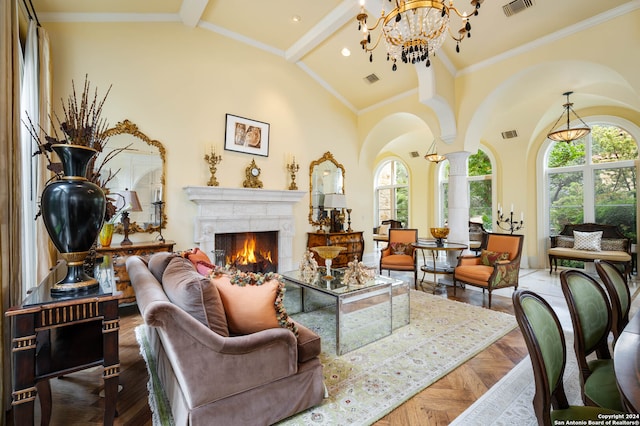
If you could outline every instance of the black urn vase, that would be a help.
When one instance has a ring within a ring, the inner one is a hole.
[[[45,226],[53,243],[67,264],[67,275],[51,288],[52,295],[62,295],[91,290],[98,286],[98,281],[84,272],[83,263],[99,233],[104,219],[106,204],[105,194],[99,186],[87,180],[86,175],[88,164],[97,153],[95,149],[83,146],[67,144],[53,144],[52,148],[61,160],[64,174],[61,179],[51,182],[44,188],[41,198],[41,212]]]

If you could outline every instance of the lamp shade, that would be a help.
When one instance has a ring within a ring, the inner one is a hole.
[[[334,194],[326,194],[324,201],[324,208],[327,209],[333,208],[334,209],[341,209],[347,207],[346,200],[346,196],[343,194],[338,194],[332,193]]]
[[[142,206],[137,195],[136,191],[126,189],[126,190],[118,192],[123,197],[119,201],[117,206],[120,210],[124,208],[128,211],[133,212],[139,212],[143,211]],[[126,207],[130,206],[130,208]]]

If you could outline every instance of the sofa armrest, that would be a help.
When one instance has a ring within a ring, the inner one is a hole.
[[[292,332],[283,328],[270,329],[244,336],[224,337],[219,335],[170,302],[158,301],[149,304],[144,314],[145,322],[150,326],[156,327],[166,354],[174,371],[189,407],[195,407],[261,386],[291,375],[297,373],[297,353],[296,338]]]

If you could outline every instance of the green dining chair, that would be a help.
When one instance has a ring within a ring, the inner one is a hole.
[[[629,320],[630,303],[631,299],[630,292],[627,283],[626,277],[613,263],[602,260],[594,260],[596,270],[602,281],[608,294],[612,313],[612,330],[614,337],[614,345]]]
[[[568,404],[567,398],[564,390],[563,377],[566,364],[566,345],[563,331],[556,314],[548,303],[541,297],[535,293],[527,290],[516,290],[512,297],[516,318],[528,349],[534,373],[535,391],[533,401],[534,411],[539,425],[548,426],[568,420],[588,420],[599,419],[598,414],[616,414],[618,411],[590,406],[573,406]]]
[[[585,405],[597,406],[616,410],[623,411],[623,406],[617,386],[613,363],[609,349],[608,340],[611,329],[612,317],[607,295],[600,284],[592,277],[579,270],[566,270],[561,272],[560,277],[562,290],[569,309],[574,332],[574,348],[579,368],[582,399]],[[593,353],[598,357],[594,359],[586,359]]]

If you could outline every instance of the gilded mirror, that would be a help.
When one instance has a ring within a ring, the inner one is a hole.
[[[345,194],[344,183],[345,170],[343,165],[337,162],[330,152],[326,152],[322,157],[310,163],[310,198],[309,223],[315,226],[319,226],[321,220],[327,217],[327,212],[324,208],[324,196],[331,193],[340,194]]]
[[[157,201],[162,201],[162,227],[166,228],[167,219],[166,214],[166,196],[165,187],[166,165],[166,152],[162,143],[151,139],[139,130],[137,125],[126,119],[104,133],[109,137],[106,149],[100,156],[106,155],[113,150],[126,148],[112,158],[108,162],[104,168],[109,169],[116,175],[107,185],[110,195],[128,190],[136,191],[142,210],[137,212],[131,211],[129,215],[130,223],[129,233],[142,232],[158,232],[160,223],[160,210]],[[123,198],[116,195],[111,196],[117,208],[123,207],[117,203]],[[122,223],[117,222],[115,229],[115,233],[123,233]],[[102,171],[108,173],[108,169]],[[95,163],[100,164],[101,160]]]

